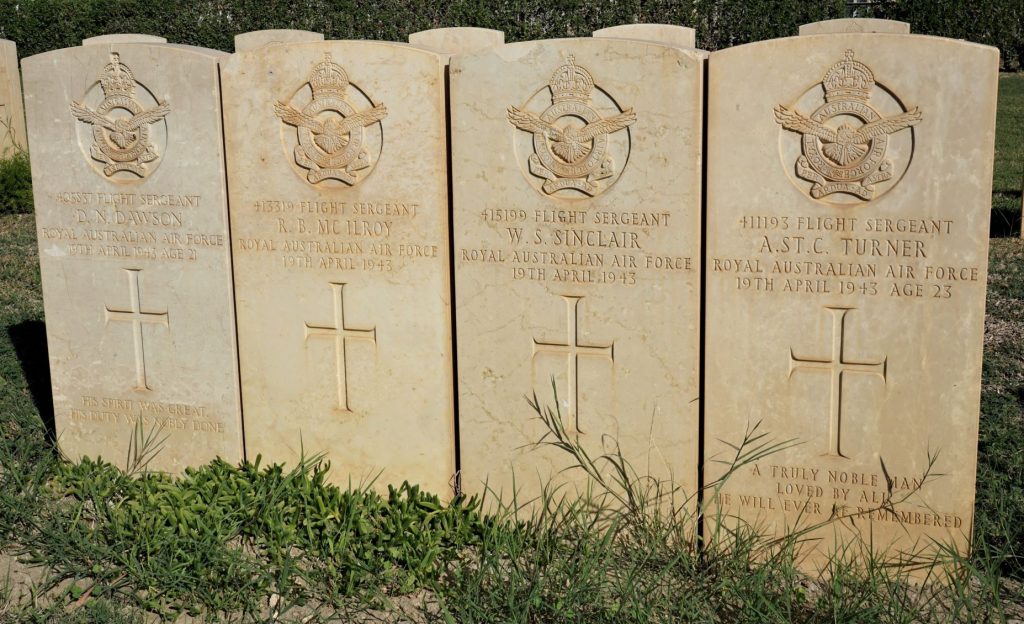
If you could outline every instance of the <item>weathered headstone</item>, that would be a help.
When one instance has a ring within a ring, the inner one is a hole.
[[[242,33],[234,37],[235,52],[243,52],[269,45],[289,43],[304,43],[324,40],[323,34],[310,31],[287,29],[269,29]]]
[[[972,532],[998,59],[995,48],[933,37],[859,34],[788,38],[751,44],[712,53],[709,68],[706,318],[705,455],[709,483],[721,475],[745,432],[754,428],[779,442],[792,440],[799,444],[741,468],[723,488],[720,509],[775,534],[829,520],[832,513],[856,518],[832,523],[807,537],[822,538],[806,562],[814,567],[838,544],[862,539],[877,551],[899,558],[942,539],[965,549]]]
[[[695,29],[687,27],[667,24],[625,24],[593,31],[592,36],[602,38],[619,38],[649,40],[693,49],[696,45]]]
[[[470,27],[451,27],[426,30],[410,34],[408,39],[410,44],[429,49],[449,55],[469,53],[493,47],[504,45],[504,33],[498,30]]]
[[[138,451],[138,434],[167,440],[149,467],[174,472],[219,456],[233,462],[243,457],[241,425],[216,52],[188,50],[164,44],[119,43],[63,49],[23,60],[37,226],[56,425],[60,447],[72,457],[98,456],[122,466],[133,447]]]
[[[265,47],[232,56],[222,70],[243,397],[246,410],[247,454],[292,463],[303,453],[325,452],[333,462],[332,477],[345,484],[381,474],[377,486],[409,480],[444,496],[454,472],[454,440],[444,78],[442,56],[404,44],[335,41]]]
[[[82,42],[82,46],[97,45],[121,44],[128,43],[167,43],[166,38],[153,35],[132,33],[118,33],[114,34],[101,35],[84,39]]]
[[[562,420],[570,435],[596,456],[615,440],[639,474],[672,480],[689,495],[697,487],[702,96],[703,63],[699,53],[645,41],[587,38],[520,43],[453,59],[451,69],[454,264],[456,276],[460,437],[462,485],[471,494],[489,487],[510,500],[514,478],[521,501],[538,494],[543,483],[580,482],[578,473],[558,473],[571,463],[565,454],[546,446],[531,448],[548,430],[523,398],[535,391],[543,407],[556,407],[551,385],[554,379]]]
[[[17,150],[26,147],[26,132],[20,75],[18,67],[17,50],[14,42],[0,39],[0,158],[9,157]]]
[[[799,35],[840,34],[865,33],[877,33],[910,34],[910,24],[906,22],[891,20],[871,18],[841,18],[821,21],[799,26]]]

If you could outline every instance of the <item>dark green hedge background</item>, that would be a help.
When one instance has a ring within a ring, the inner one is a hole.
[[[476,26],[504,30],[507,41],[589,35],[595,28],[634,22],[680,24],[696,28],[699,47],[714,50],[758,40],[795,35],[799,24],[849,15],[851,11],[844,0],[329,0],[288,1],[271,0],[0,0],[0,36],[17,42],[22,57],[54,49],[78,45],[85,37],[116,32],[137,32],[162,35],[174,43],[184,43],[232,51],[234,34],[268,28],[293,28],[322,32],[328,39],[372,39],[404,41],[410,32],[443,26]],[[913,32],[960,38],[1000,47],[1004,69],[1019,70],[1024,61],[1024,0],[886,0],[858,9],[856,14],[909,21]]]

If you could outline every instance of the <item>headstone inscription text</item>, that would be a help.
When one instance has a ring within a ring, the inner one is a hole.
[[[702,90],[703,63],[699,54],[647,41],[591,38],[520,43],[453,58],[451,68],[453,195],[462,468],[462,486],[470,494],[489,488],[510,500],[514,482],[522,503],[537,495],[545,483],[582,485],[574,472],[564,473],[568,456],[537,443],[548,431],[524,399],[535,392],[542,407],[559,408],[565,430],[597,455],[614,439],[637,469],[660,479],[672,479],[687,494],[696,488],[699,305]]]
[[[815,568],[839,545],[860,542],[893,559],[909,559],[943,541],[965,549],[970,539],[973,510],[997,68],[997,51],[984,46],[916,35],[833,34],[827,37],[796,37],[742,46],[711,54],[709,72],[707,236],[705,466],[709,483],[721,475],[735,445],[752,429],[795,445],[742,468],[725,486],[717,503],[729,522],[739,518],[776,534],[822,522],[804,563]],[[965,175],[961,159],[968,159],[976,171]]]
[[[220,53],[156,43],[95,43],[47,53],[24,60],[36,218],[57,431],[61,448],[72,457],[92,456],[123,466],[134,436],[140,433],[167,440],[149,468],[177,472],[220,456],[233,462],[242,458],[242,429],[238,381],[217,64]]]
[[[293,463],[303,454],[324,452],[332,462],[331,476],[339,483],[375,481],[378,488],[408,480],[440,494],[448,493],[455,468],[448,254],[446,138],[443,58],[407,45],[378,42],[311,42],[265,46],[235,55],[222,68],[226,129],[243,397],[246,407],[246,452],[274,461]]]

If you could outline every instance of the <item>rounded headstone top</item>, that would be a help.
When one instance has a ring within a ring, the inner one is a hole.
[[[504,32],[496,30],[472,27],[450,27],[420,31],[409,35],[408,39],[410,44],[448,54],[463,54],[504,45]]]
[[[82,46],[124,43],[167,43],[166,38],[153,35],[132,33],[117,33],[97,36],[84,39],[82,42]]]
[[[696,47],[695,29],[682,26],[666,24],[626,24],[597,30],[592,33],[593,37],[602,38],[620,38],[648,40],[683,47],[692,48]]]
[[[290,29],[269,29],[265,30],[253,31],[236,35],[234,39],[235,52],[243,52],[271,45],[290,43],[302,43],[320,41],[324,41],[324,34],[310,31]]]
[[[799,35],[839,34],[858,33],[877,33],[910,34],[910,24],[906,22],[871,18],[840,18],[815,22],[799,26]]]

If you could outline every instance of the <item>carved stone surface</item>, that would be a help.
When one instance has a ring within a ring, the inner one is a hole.
[[[107,178],[125,180],[133,176],[114,176],[124,171],[138,178],[145,178],[158,164],[163,149],[159,149],[152,135],[162,129],[166,136],[166,124],[162,121],[172,111],[169,102],[158,100],[147,109],[145,102],[144,87],[138,83],[128,65],[122,62],[118,52],[112,52],[108,62],[98,78],[103,99],[92,109],[87,103],[72,100],[70,109],[75,118],[91,127],[93,138],[89,151],[91,159],[103,164],[102,173]],[[155,131],[153,124],[160,124]]]
[[[216,54],[161,44],[113,43],[60,50],[28,58],[23,61],[38,238],[57,432],[61,449],[72,457],[99,456],[123,467],[141,420],[143,434],[167,439],[149,467],[174,472],[221,457],[233,462],[242,458],[242,440],[219,96]]]
[[[702,94],[703,65],[699,54],[646,41],[590,38],[517,43],[451,60],[453,190],[462,480],[466,492],[481,493],[487,485],[509,499],[514,477],[523,502],[537,495],[545,482],[580,485],[579,472],[558,473],[570,463],[563,453],[548,447],[531,448],[547,431],[524,398],[536,392],[542,406],[555,407],[552,380],[557,388],[559,410],[569,434],[596,456],[614,440],[639,473],[673,480],[688,496],[697,487]]]
[[[696,42],[695,29],[683,26],[666,24],[625,24],[597,30],[592,33],[593,37],[608,38],[621,38],[647,40],[689,48],[696,48]]]
[[[406,45],[375,42],[324,42],[268,46],[235,55],[222,68],[243,397],[246,408],[247,455],[293,464],[302,454],[324,452],[333,463],[331,477],[340,484],[359,483],[379,475],[377,489],[408,480],[445,496],[455,469],[448,236],[444,64],[441,56]]]
[[[451,27],[420,31],[409,35],[409,43],[414,45],[450,55],[470,53],[504,44],[504,33],[498,30],[470,27]]]
[[[910,34],[910,24],[906,22],[891,20],[871,18],[841,18],[804,24],[799,27],[799,35],[840,34],[865,33],[879,33]]]
[[[871,69],[856,59],[851,48],[843,53],[843,58],[830,67],[819,84],[815,83],[798,103],[808,105],[807,113],[801,113],[796,106],[777,105],[774,110],[777,124],[799,136],[801,151],[795,162],[796,178],[813,183],[809,187],[794,178],[794,182],[814,199],[843,204],[856,203],[877,199],[899,182],[913,157],[913,127],[923,120],[923,112],[916,106],[908,110],[891,91],[878,87]],[[794,136],[786,135],[791,143]],[[890,139],[894,144],[890,150]]]
[[[16,149],[26,147],[26,132],[20,75],[18,65],[17,50],[14,42],[0,39],[0,157],[10,156]]]
[[[117,33],[113,34],[101,35],[84,39],[82,41],[82,46],[130,43],[167,43],[166,38],[153,35],[133,33]]]
[[[309,31],[290,29],[269,29],[242,33],[234,37],[235,52],[243,52],[269,45],[289,43],[304,43],[324,40],[323,34]]]
[[[814,531],[804,564],[814,569],[837,544],[871,539],[875,548],[895,558],[928,547],[932,537],[967,547],[973,512],[998,58],[994,47],[914,35],[837,34],[827,37],[795,37],[741,46],[711,54],[709,72],[706,306],[705,471],[709,483],[720,476],[746,431],[754,428],[776,442],[792,440],[799,444],[743,467],[723,488],[719,509],[774,534],[828,520],[833,511],[861,516]],[[922,487],[930,456],[936,461]]]

